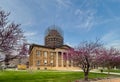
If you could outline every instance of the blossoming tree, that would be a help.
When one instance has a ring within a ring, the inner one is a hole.
[[[20,28],[20,24],[15,24],[14,22],[10,22],[8,19],[8,16],[11,14],[4,11],[5,10],[0,9],[0,54],[2,54],[2,56],[5,56],[5,59],[0,58],[0,62],[5,61],[5,62],[15,58],[19,55],[20,55],[21,52],[25,52],[25,49],[23,49],[24,47],[23,48],[24,44],[23,43],[25,39],[25,37],[24,37],[22,29]],[[14,53],[15,52],[17,53]]]
[[[118,49],[110,47],[112,48],[108,49],[104,48],[99,49],[98,53],[96,54],[98,54],[96,58],[96,62],[97,62],[99,66],[106,67],[108,69],[108,73],[109,75],[109,71],[112,67],[113,68],[117,66],[120,66],[120,51]]]
[[[87,41],[83,42],[77,47],[73,49],[70,49],[69,52],[70,54],[68,59],[72,60],[75,64],[83,70],[84,74],[84,80],[88,80],[88,76],[89,72],[92,68],[95,63],[96,54],[100,47],[102,47],[101,41],[100,43],[97,39],[95,42],[89,42]]]

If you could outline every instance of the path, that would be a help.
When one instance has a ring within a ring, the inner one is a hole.
[[[104,79],[96,81],[90,81],[93,82],[120,82],[120,78],[111,78],[109,79]]]
[[[118,78],[114,78],[104,79],[96,81],[90,81],[93,82],[120,82],[120,77]],[[110,72],[110,74],[116,75],[120,75],[120,73]],[[102,72],[92,71],[90,72],[100,73]],[[104,74],[108,74],[108,72],[103,72]]]

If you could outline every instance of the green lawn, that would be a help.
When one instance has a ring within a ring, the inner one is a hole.
[[[111,69],[110,72],[120,73],[120,70],[117,70]],[[108,70],[103,70],[103,72],[108,72]]]
[[[63,72],[57,71],[36,71],[32,72],[24,71],[3,71],[5,72],[0,72],[0,82],[72,82],[78,79],[83,79],[83,72],[65,72],[61,71]],[[104,74],[90,73],[89,78],[99,78],[106,77],[108,76]]]

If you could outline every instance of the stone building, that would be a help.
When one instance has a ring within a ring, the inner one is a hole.
[[[59,69],[57,70],[66,69],[73,69],[73,65],[72,61],[64,59],[67,58],[69,54],[68,55],[68,51],[71,47],[67,45],[64,45],[64,40],[62,32],[55,26],[51,26],[53,27],[48,28],[46,32],[45,39],[44,37],[45,43],[45,45],[31,44],[30,47],[29,65],[29,68],[34,69]]]

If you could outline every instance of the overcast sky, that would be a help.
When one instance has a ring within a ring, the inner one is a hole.
[[[62,29],[64,33],[64,43],[67,44],[74,46],[75,46],[81,42],[86,40],[91,41],[95,40],[97,38],[101,39],[102,43],[103,41],[107,47],[110,47],[111,46],[120,48],[120,0],[0,0],[0,7],[6,11],[11,13],[9,17],[9,20],[21,24],[21,28],[22,28],[27,39],[29,43],[34,43],[43,45],[44,43],[45,30],[50,26],[55,24],[56,25]]]

